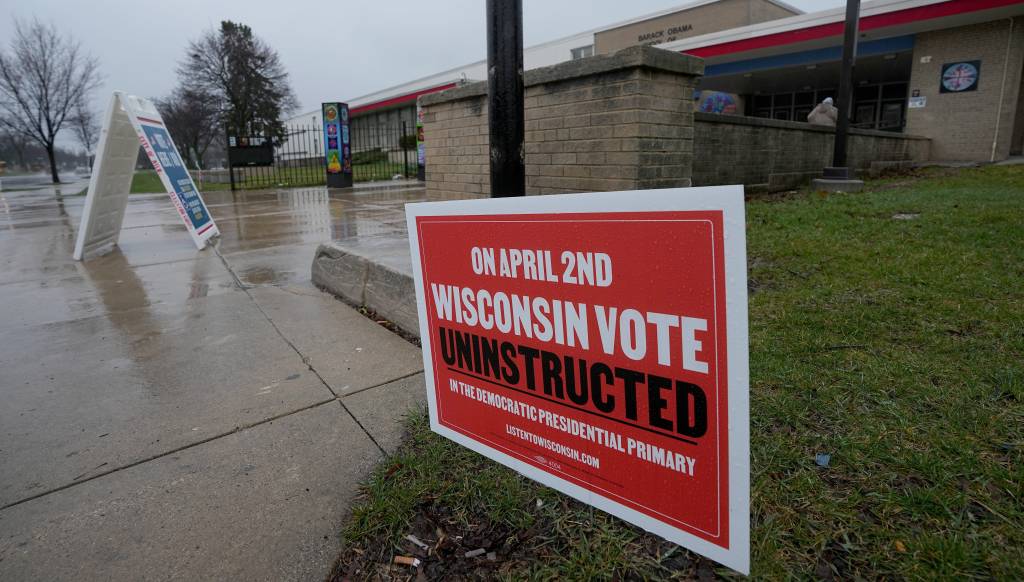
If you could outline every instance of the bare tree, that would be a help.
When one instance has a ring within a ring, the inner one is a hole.
[[[29,144],[29,139],[25,136],[21,134],[13,132],[6,128],[2,122],[0,122],[0,154],[13,154],[13,160],[16,167],[23,171],[29,170],[26,155]]]
[[[39,143],[47,152],[53,183],[59,183],[54,143],[59,132],[72,113],[75,106],[101,83],[97,59],[84,53],[77,41],[61,33],[52,25],[34,20],[30,23],[16,22],[14,35],[10,43],[9,52],[0,53],[0,122],[10,131],[27,137]]]
[[[179,65],[178,74],[183,84],[203,94],[215,97],[220,108],[221,119],[231,131],[240,134],[263,132],[276,137],[284,136],[282,115],[297,107],[297,102],[288,81],[288,75],[276,51],[253,33],[250,27],[229,21],[223,21],[219,30],[207,32],[199,39],[190,43],[186,60]]]
[[[79,143],[85,150],[89,165],[92,165],[94,150],[100,131],[100,126],[93,112],[88,106],[83,98],[76,103],[69,119],[72,128]]]
[[[178,146],[185,149],[186,156],[191,160],[193,168],[202,169],[206,167],[204,162],[206,153],[213,140],[223,132],[220,123],[220,110],[215,97],[200,90],[182,86],[178,88],[167,98],[156,100],[156,105],[173,139]]]

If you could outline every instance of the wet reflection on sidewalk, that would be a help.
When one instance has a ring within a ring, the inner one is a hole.
[[[282,341],[263,309],[272,310],[282,329],[312,321],[329,326],[353,316],[345,330],[368,324],[311,286],[310,268],[317,245],[338,239],[360,244],[405,243],[404,204],[427,199],[421,184],[406,182],[330,191],[325,188],[206,193],[205,198],[222,234],[216,249],[197,250],[166,195],[131,195],[118,247],[110,253],[82,263],[71,259],[85,198],[82,183],[0,193],[0,346],[0,398],[0,423],[11,442],[37,443],[30,448],[0,448],[0,507],[38,491],[87,478],[115,466],[234,427],[240,418],[262,418],[330,395],[314,376],[303,374],[302,360]],[[278,385],[278,397],[252,400],[248,390]],[[324,355],[310,348],[325,363],[351,354]],[[161,434],[142,443],[136,435],[143,433]],[[413,371],[419,364],[418,355],[409,358]],[[240,416],[224,421],[225,409]],[[262,307],[252,298],[258,295],[268,304]],[[286,300],[298,294],[307,300]]]

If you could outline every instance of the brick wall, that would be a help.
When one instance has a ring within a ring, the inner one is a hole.
[[[442,193],[447,196],[462,194],[489,194],[488,130],[486,108],[486,94],[479,91],[465,91],[476,87],[470,86],[452,91],[465,93],[459,98],[435,104],[420,104],[424,109],[423,118],[427,189],[435,194]]]
[[[773,190],[796,187],[818,175],[831,161],[835,129],[804,123],[693,112],[692,88],[702,65],[698,59],[647,47],[634,47],[609,56],[599,56],[527,72],[525,103],[525,151],[527,194],[544,194],[734,184],[738,183]],[[486,83],[478,83],[419,98],[424,111],[427,191],[434,197],[453,198],[489,194],[489,168]],[[851,130],[849,164],[863,173],[930,158],[928,138],[869,130]]]
[[[910,87],[928,100],[925,108],[907,110],[907,132],[932,137],[932,159],[988,161],[993,158],[993,142],[996,141],[995,160],[1005,159],[1009,154],[1021,90],[1021,74],[1024,61],[1024,18],[1017,17],[1013,23],[1008,19],[920,34],[916,37]],[[940,93],[940,77],[944,63],[981,60],[980,82],[976,91],[957,93]],[[998,110],[1002,99],[1002,112]]]
[[[579,60],[527,72],[525,79],[525,156],[528,194],[626,190],[682,186],[689,186],[693,152],[693,110],[692,93],[695,80],[703,71],[703,63],[697,58],[646,47],[633,47],[611,55]],[[489,193],[489,173],[486,83],[479,83],[423,97],[427,189],[434,195],[483,194]]]
[[[743,184],[771,190],[794,188],[820,175],[822,168],[831,164],[835,129],[806,123],[747,117],[696,113],[695,120],[693,186]],[[925,161],[929,159],[929,139],[880,131],[851,130],[848,152],[848,163],[863,174],[890,166],[895,162]]]

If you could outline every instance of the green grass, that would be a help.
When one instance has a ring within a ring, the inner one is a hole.
[[[154,170],[137,170],[133,176],[130,191],[131,194],[146,193],[163,193],[167,191],[162,184],[157,174]]]
[[[326,178],[322,171],[308,168],[283,168],[260,168],[251,179],[243,179],[240,171],[236,179],[236,187],[240,189],[252,189],[286,187],[298,187],[322,185],[326,183]],[[394,175],[403,173],[403,163],[379,162],[377,163],[353,166],[354,181],[358,182],[376,180],[391,180]],[[132,182],[131,193],[163,193],[164,189],[156,172],[152,170],[135,171]],[[230,189],[230,184],[205,182],[201,184],[197,180],[197,186],[201,192]]]
[[[154,170],[137,170],[133,176],[130,193],[134,194],[149,193],[165,193],[166,191],[161,182],[159,177]],[[230,185],[226,183],[225,184],[206,182],[200,183],[196,180],[197,187],[201,192],[217,190],[225,190],[230,189]],[[197,176],[193,175],[194,180]]]
[[[142,194],[165,193],[166,191],[158,176],[154,170],[137,170],[133,176],[130,189],[130,194]],[[197,180],[196,184],[201,192],[230,189],[230,184],[223,184],[206,182],[200,183]],[[84,188],[75,195],[84,195],[88,192],[88,187]]]
[[[323,168],[299,167],[259,167],[250,169],[236,168],[235,172],[236,188],[241,189],[253,189],[287,187],[302,187],[322,185],[326,184],[326,175]],[[251,178],[246,178],[245,174],[251,172]],[[230,184],[225,184],[225,189],[230,188]]]
[[[1024,166],[930,171],[920,175],[872,182],[865,194],[820,196],[806,191],[783,199],[753,201],[747,205],[750,296],[752,503],[752,575],[759,579],[1024,579],[1024,213]],[[706,574],[713,566],[610,517],[574,502],[432,434],[421,412],[410,416],[407,444],[373,473],[346,529],[341,569],[389,563],[391,556],[415,549],[402,539],[408,533],[436,539],[436,522],[447,536],[492,532],[486,541],[503,555],[497,573],[509,579],[658,579]],[[833,455],[828,469],[815,466],[814,457],[819,451]],[[897,213],[921,215],[913,220],[894,220]]]
[[[378,180],[391,180],[394,175],[400,174],[404,175],[406,168],[402,162],[385,162],[379,161],[377,162],[362,164],[353,163],[353,178],[355,182],[371,181]],[[410,169],[415,177],[415,156],[413,156]]]

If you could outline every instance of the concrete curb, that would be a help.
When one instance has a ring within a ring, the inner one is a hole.
[[[411,272],[403,272],[384,265],[351,248],[334,243],[325,243],[318,247],[312,263],[312,280],[313,284],[351,304],[371,310],[393,323],[405,332],[419,336],[418,319],[413,278]]]

